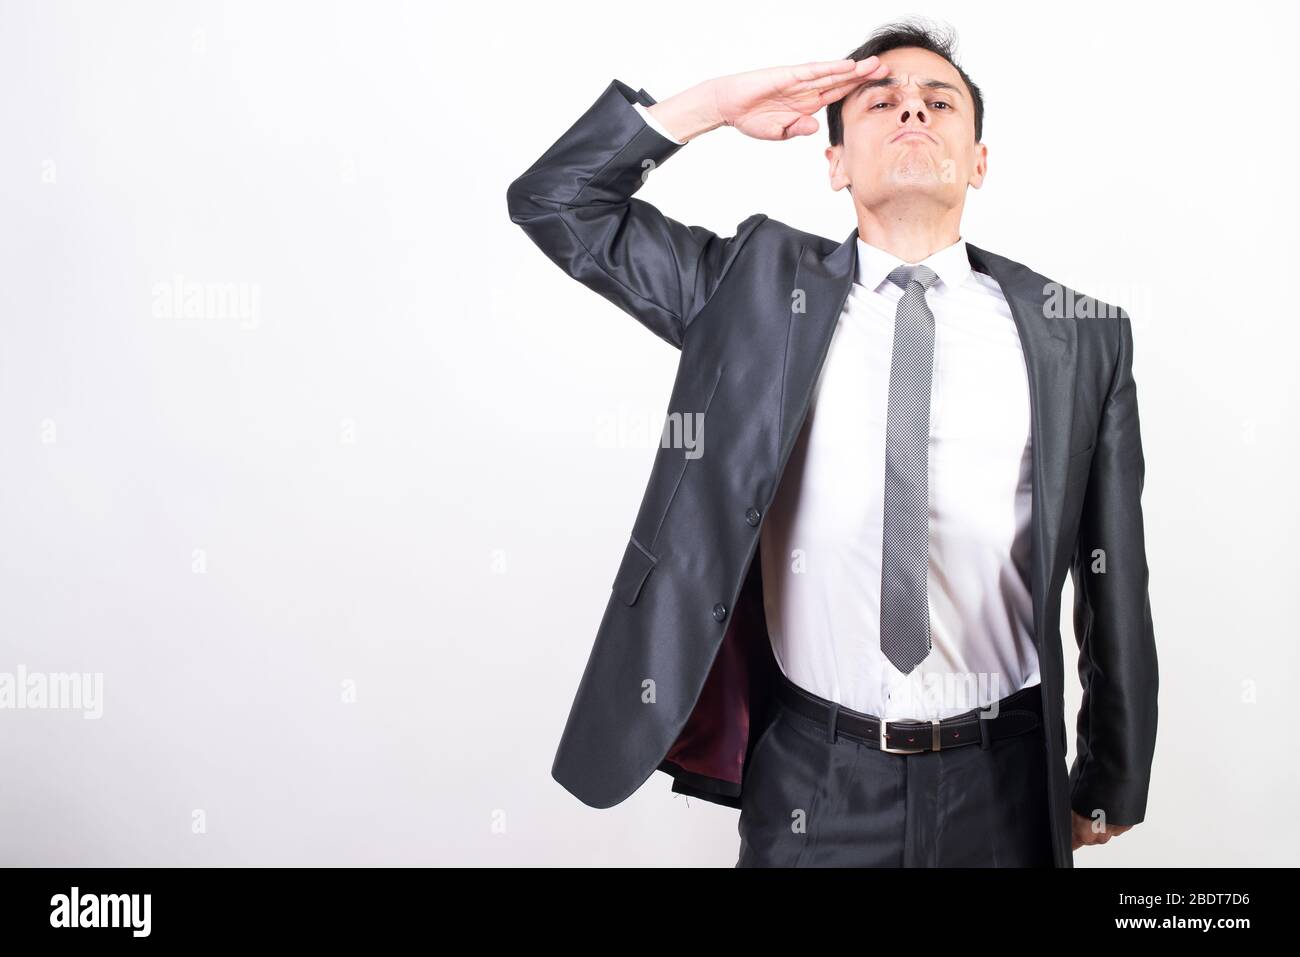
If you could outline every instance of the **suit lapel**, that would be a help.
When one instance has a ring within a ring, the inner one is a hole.
[[[1073,321],[1049,318],[1045,304],[1052,294],[1043,278],[1026,267],[966,243],[972,268],[995,278],[1004,293],[1018,329],[1027,368],[1031,403],[1032,485],[1031,535],[1032,541],[1031,582],[1035,622],[1035,638],[1040,644],[1044,629],[1045,594],[1058,541],[1070,443],[1078,333]],[[856,227],[840,245],[823,257],[807,245],[802,248],[794,276],[781,403],[779,458],[775,481],[779,481],[811,403],[812,393],[857,269]]]
[[[811,401],[812,393],[855,273],[857,256],[855,228],[845,241],[826,256],[819,256],[815,249],[806,246],[801,249],[792,288],[781,406],[778,480],[796,440]]]
[[[1034,609],[1036,643],[1041,647],[1042,636],[1047,633],[1044,600],[1053,571],[1059,536],[1067,474],[1074,401],[1077,352],[1077,328],[1073,320],[1049,317],[1046,305],[1053,292],[1045,279],[1022,265],[967,243],[968,256],[973,269],[995,278],[1004,293],[1018,329],[1027,367],[1031,402],[1032,480],[1031,534],[1032,538],[1031,586]]]

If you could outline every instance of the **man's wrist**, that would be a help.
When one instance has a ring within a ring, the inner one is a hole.
[[[718,114],[712,81],[706,81],[650,106],[646,110],[676,141],[684,143],[704,133],[725,125],[722,119]]]

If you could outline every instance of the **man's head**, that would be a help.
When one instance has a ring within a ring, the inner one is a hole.
[[[948,33],[911,21],[883,26],[848,57],[858,61],[874,55],[890,67],[887,77],[866,82],[826,108],[831,145],[826,149],[832,189],[849,188],[859,206],[870,210],[903,200],[951,208],[963,205],[967,186],[980,187],[985,173],[988,152],[982,143],[983,103],[981,92],[955,61],[953,37]]]

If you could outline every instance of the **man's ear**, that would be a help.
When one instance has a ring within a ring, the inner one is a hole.
[[[987,172],[987,147],[981,142],[977,147],[976,160],[973,172],[969,180],[969,185],[977,189],[981,187]]]
[[[834,192],[847,187],[851,194],[851,187],[844,167],[842,145],[827,147],[824,154],[828,162],[828,172],[830,187]]]

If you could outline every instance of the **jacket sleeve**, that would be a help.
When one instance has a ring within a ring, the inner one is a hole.
[[[605,297],[666,341],[681,349],[688,325],[712,295],[750,234],[766,217],[759,213],[741,222],[734,235],[723,239],[704,227],[681,225],[648,203],[633,197],[648,176],[683,146],[661,134],[640,115],[633,104],[654,105],[655,99],[614,79],[598,99],[528,170],[509,185],[507,196],[510,217],[548,257],[573,278]]]
[[[1102,411],[1071,569],[1074,586],[1074,630],[1080,653],[1078,668],[1083,692],[1077,727],[1077,749],[1070,775],[1072,809],[1087,818],[1101,808],[1108,824],[1133,825],[1144,819],[1157,724],[1158,667],[1148,589],[1148,574],[1140,499],[1145,478],[1135,381],[1132,372],[1133,344],[1130,317],[1120,309],[1118,354],[1110,388]]]

